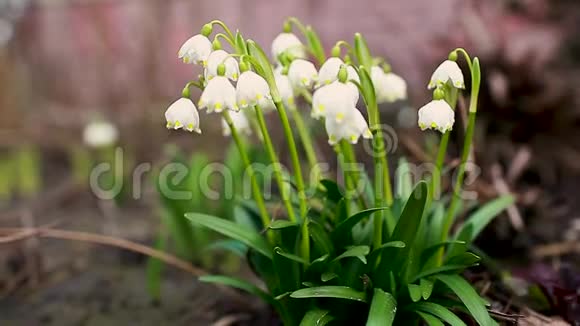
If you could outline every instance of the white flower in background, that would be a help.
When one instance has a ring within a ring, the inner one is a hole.
[[[335,81],[328,85],[322,87],[315,91],[313,95],[313,104],[311,116],[316,119],[324,117],[327,120],[333,120],[337,123],[342,123],[349,115],[349,113],[358,101],[359,96],[358,92],[353,92],[352,84],[348,83],[343,83],[339,81]]]
[[[118,131],[116,127],[112,124],[108,122],[102,121],[88,123],[83,132],[83,140],[85,144],[91,147],[97,148],[101,147],[110,146],[116,142],[118,138]]]
[[[284,104],[291,107],[294,107],[294,92],[290,80],[287,75],[283,75],[277,68],[274,72],[275,80],[280,96]]]
[[[465,88],[464,78],[461,69],[455,61],[447,60],[440,64],[437,68],[432,75],[431,79],[428,86],[429,89],[432,89],[440,85],[444,84],[451,80],[451,84],[456,88]]]
[[[290,65],[288,71],[288,77],[294,89],[310,88],[314,84],[318,78],[316,69],[313,63],[306,60],[300,59],[295,59]]]
[[[321,67],[318,74],[318,81],[317,86],[327,85],[337,80],[340,67],[345,63],[340,58],[336,57],[330,57]],[[351,65],[347,66],[348,80],[353,80],[357,82],[361,82],[356,71]],[[352,85],[356,88],[354,84]]]
[[[183,44],[178,52],[178,58],[182,59],[184,63],[193,63],[197,64],[201,63],[206,65],[209,56],[212,51],[212,45],[210,40],[204,35],[199,34],[190,38]]]
[[[330,145],[334,145],[343,139],[353,144],[356,144],[361,136],[366,139],[372,138],[372,134],[364,117],[360,111],[354,107],[350,107],[349,114],[344,121],[344,123],[338,123],[332,119],[326,119],[325,123],[325,127],[329,138],[328,141]]]
[[[194,131],[197,133],[201,133],[200,124],[199,114],[194,104],[190,99],[186,98],[180,98],[172,104],[168,108],[165,113],[165,117],[167,122],[167,129],[178,129],[182,128],[188,131]]]
[[[277,61],[279,57],[282,53],[286,52],[295,58],[305,58],[307,57],[304,45],[302,43],[297,36],[292,33],[281,33],[273,40],[271,49],[273,57]]]
[[[242,110],[237,112],[233,111],[234,112],[230,112],[230,116],[233,123],[234,127],[238,133],[242,133],[248,135],[252,133],[251,127],[248,119]],[[231,130],[225,119],[222,118],[222,132],[224,136],[231,136]]]
[[[238,79],[240,73],[238,63],[235,58],[230,56],[226,51],[222,50],[218,50],[211,52],[207,60],[207,65],[205,70],[204,75],[206,82],[217,76],[217,70],[219,65],[223,63],[225,66],[225,76],[235,81]]]
[[[371,77],[375,90],[377,101],[379,103],[394,102],[398,100],[403,100],[407,98],[407,86],[405,80],[399,76],[391,72],[385,73],[382,68],[375,66],[371,70]]]
[[[453,110],[445,100],[434,100],[419,109],[418,114],[418,124],[421,130],[434,129],[444,133],[452,129],[455,119],[455,115]]]
[[[255,105],[260,105],[261,107],[270,106],[271,99],[269,86],[265,79],[253,71],[246,71],[241,74],[236,86],[236,99],[238,107],[242,108],[251,107]]]
[[[207,113],[216,112],[221,112],[225,109],[236,111],[240,110],[239,109],[236,103],[236,90],[229,80],[223,76],[216,76],[210,80],[201,95],[198,105],[200,109],[207,108]]]

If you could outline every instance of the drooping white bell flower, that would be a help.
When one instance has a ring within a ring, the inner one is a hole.
[[[200,109],[207,108],[207,113],[216,112],[221,112],[225,109],[236,111],[240,110],[239,109],[236,103],[236,90],[229,80],[223,76],[216,76],[210,80],[201,95],[198,105]]]
[[[461,89],[465,88],[464,77],[462,72],[456,61],[447,60],[440,64],[437,68],[432,75],[431,79],[428,86],[429,89],[432,89],[440,85],[447,83],[450,79],[452,85],[456,88],[460,88]]]
[[[421,130],[432,129],[437,130],[444,133],[452,129],[455,119],[455,115],[453,110],[445,100],[433,100],[418,110],[418,124]]]
[[[206,81],[208,81],[217,76],[217,70],[219,65],[223,63],[225,66],[225,76],[235,81],[238,79],[240,73],[239,68],[238,62],[224,50],[218,50],[211,52],[207,60],[207,65],[204,74]]]
[[[329,57],[321,67],[318,74],[318,81],[317,86],[327,85],[333,82],[338,79],[338,74],[340,67],[344,64],[343,60],[337,57]],[[356,71],[352,66],[347,66],[348,80],[353,80],[360,83],[359,77]],[[355,88],[357,86],[353,85]]]
[[[261,107],[270,106],[271,98],[269,85],[265,79],[253,71],[246,71],[241,74],[236,86],[236,99],[238,107],[242,108],[251,107],[255,105],[260,105]]]
[[[182,59],[184,63],[192,63],[197,64],[201,63],[205,66],[207,62],[209,56],[212,51],[212,45],[210,40],[204,35],[199,34],[190,38],[183,44],[178,52],[178,58]]]
[[[169,106],[165,113],[165,117],[167,122],[166,126],[169,130],[172,128],[176,130],[181,128],[188,131],[192,132],[201,133],[200,124],[199,114],[194,103],[190,99],[182,97]]]
[[[281,54],[285,52],[289,54],[295,58],[302,58],[302,59],[307,57],[304,45],[302,43],[296,35],[292,33],[281,33],[273,40],[272,45],[272,54],[275,60],[277,60]]]
[[[237,111],[239,112],[232,111],[234,112],[230,112],[230,117],[235,128],[238,133],[242,133],[247,135],[251,135],[252,131],[251,126],[248,119],[243,111]],[[222,134],[225,136],[231,136],[231,130],[225,119],[222,118]]]
[[[291,107],[294,107],[294,92],[290,80],[287,75],[283,75],[281,72],[281,69],[276,69],[274,72],[275,82],[277,86],[280,96],[284,104]]]
[[[322,87],[315,91],[313,95],[313,104],[311,116],[316,119],[324,117],[327,120],[333,120],[337,123],[342,123],[347,118],[348,114],[357,103],[359,94],[354,92],[351,83],[343,83],[339,81],[335,81],[330,84]]]
[[[112,124],[108,122],[104,121],[90,122],[85,128],[83,132],[83,140],[86,145],[90,147],[96,148],[110,146],[116,142],[118,138],[118,131],[116,127]]]
[[[405,80],[399,76],[391,72],[385,73],[382,68],[375,66],[371,70],[371,77],[375,90],[376,98],[378,103],[394,102],[398,100],[403,100],[407,98],[407,86]]]
[[[300,59],[295,59],[290,65],[288,71],[288,77],[294,89],[299,89],[310,88],[317,81],[318,77],[317,71],[313,63],[306,60]]]
[[[328,136],[328,141],[330,145],[334,145],[343,139],[346,140],[352,144],[356,144],[361,136],[366,139],[372,138],[372,134],[364,117],[360,111],[354,107],[350,108],[348,116],[344,121],[344,123],[338,123],[332,119],[326,119],[325,126]]]

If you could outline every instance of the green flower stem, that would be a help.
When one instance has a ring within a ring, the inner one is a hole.
[[[436,164],[431,181],[431,192],[433,199],[441,192],[441,184],[442,186],[441,178],[450,136],[450,131],[448,131],[442,135],[436,159]],[[455,110],[457,102],[458,92],[456,88],[450,87],[447,91],[446,99],[449,104],[451,108]]]
[[[293,103],[290,109],[294,121],[302,144],[308,161],[310,166],[310,174],[315,178],[313,180],[315,185],[323,176],[321,172],[317,156],[313,144],[312,138],[310,133],[307,128],[301,113]]]
[[[338,161],[338,164],[343,173],[343,177],[346,191],[345,198],[344,202],[347,215],[350,215],[350,211],[351,195],[353,192],[353,188],[352,177],[345,168],[345,165],[348,164],[346,156],[344,152],[343,146],[343,140],[338,144],[334,145],[334,149],[336,153]]]
[[[243,162],[246,170],[250,177],[252,189],[253,196],[258,208],[263,225],[265,228],[269,226],[271,220],[268,212],[266,208],[264,199],[260,188],[256,178],[255,172],[253,169],[249,158],[243,142],[232,120],[228,111],[224,110],[222,114],[223,117],[229,127],[231,131],[231,135],[235,142]]]
[[[366,209],[367,207],[363,197],[358,193],[358,187],[360,180],[360,172],[357,168],[349,173],[348,177],[350,178],[350,183],[352,184],[351,189],[352,194],[357,197],[358,203],[361,209]],[[357,164],[357,160],[352,144],[342,139],[341,143],[342,151],[344,158],[345,163],[350,164]]]
[[[456,210],[461,199],[461,189],[463,184],[465,173],[465,166],[470,154],[475,126],[476,115],[478,103],[478,98],[481,79],[481,74],[479,62],[477,57],[471,62],[467,54],[464,50],[463,53],[468,61],[471,71],[472,85],[469,110],[469,116],[462,154],[457,177],[455,185],[453,189],[453,196],[448,210],[444,220],[442,239],[446,240],[451,227]]]
[[[235,38],[233,34],[226,24],[220,20],[214,20],[209,23],[211,25],[212,25],[216,24],[222,27],[227,34],[230,39],[232,40],[236,39]]]
[[[255,107],[256,115],[261,132],[264,144],[268,153],[271,162],[274,169],[274,176],[278,185],[279,190],[282,198],[282,201],[287,211],[289,219],[294,222],[296,221],[296,218],[293,207],[286,190],[287,186],[284,182],[281,170],[281,165],[279,161],[278,157],[275,151],[267,128],[266,123],[263,112],[260,106],[256,105]]]

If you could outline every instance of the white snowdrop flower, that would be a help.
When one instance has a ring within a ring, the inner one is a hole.
[[[322,118],[323,117],[328,120],[333,120],[337,123],[342,123],[347,118],[348,114],[356,104],[358,100],[358,92],[354,93],[353,92],[352,84],[335,81],[328,85],[322,87],[315,91],[313,95],[313,104],[311,116],[316,119]]]
[[[252,132],[250,123],[243,111],[234,111],[230,113],[230,117],[233,123],[234,127],[238,133],[242,133],[248,135],[250,135]],[[222,134],[225,136],[231,136],[231,130],[225,119],[222,118]]]
[[[240,110],[239,109],[236,103],[236,90],[229,80],[223,76],[216,76],[210,80],[201,95],[198,105],[200,109],[207,108],[207,113],[216,112],[221,112],[225,109],[236,111]]]
[[[309,88],[318,80],[317,71],[313,63],[306,60],[300,59],[295,59],[290,65],[288,71],[288,77],[294,89]]]
[[[465,88],[464,78],[461,69],[455,61],[447,60],[440,64],[437,68],[432,75],[431,79],[428,86],[429,89],[432,89],[440,85],[447,83],[450,79],[452,85],[456,88]]]
[[[398,100],[403,100],[407,98],[407,86],[405,80],[399,76],[391,72],[385,73],[382,68],[375,66],[371,70],[371,77],[375,90],[377,101],[379,103],[394,102]]]
[[[92,147],[96,148],[114,145],[118,138],[118,131],[116,127],[112,124],[108,122],[102,121],[88,123],[83,132],[83,140],[86,145]]]
[[[289,54],[295,58],[305,58],[307,57],[304,45],[302,43],[296,35],[292,33],[281,33],[273,40],[271,49],[273,57],[277,61],[280,55],[285,52]]]
[[[275,82],[277,86],[280,96],[284,104],[291,107],[294,107],[294,92],[290,80],[287,75],[283,75],[282,73],[275,70],[274,77],[275,75]]]
[[[336,57],[330,57],[321,67],[318,74],[318,81],[317,86],[327,85],[333,82],[338,79],[338,75],[340,68],[344,63],[340,58]],[[357,82],[361,82],[356,71],[351,65],[347,66],[348,80],[353,80]],[[356,88],[354,84],[352,85]]]
[[[194,131],[197,133],[201,133],[200,124],[199,114],[194,103],[190,99],[182,97],[169,106],[165,113],[165,117],[167,122],[167,128],[170,129],[172,128],[176,130],[181,128],[190,132]]]
[[[444,133],[452,129],[455,120],[454,117],[454,111],[445,100],[433,100],[418,110],[418,124],[421,130],[434,129]]]
[[[205,70],[204,75],[206,82],[217,76],[217,70],[219,65],[223,63],[225,66],[225,76],[235,81],[238,79],[240,73],[238,63],[235,58],[231,57],[226,51],[222,50],[218,50],[211,52],[207,60],[207,65]]]
[[[242,108],[251,107],[255,105],[260,105],[261,107],[268,106],[271,98],[269,85],[263,77],[252,71],[246,71],[241,74],[236,86],[236,99],[238,107]]]
[[[338,123],[332,119],[326,119],[325,126],[328,136],[328,141],[330,145],[334,145],[341,140],[346,140],[352,144],[356,144],[361,136],[366,139],[372,138],[372,134],[364,117],[360,111],[354,107],[350,108],[348,116],[343,123]]]
[[[210,40],[204,35],[199,34],[190,38],[183,44],[178,52],[178,58],[182,59],[184,63],[193,63],[197,64],[201,63],[205,66],[207,62],[209,56],[212,51],[212,45]]]

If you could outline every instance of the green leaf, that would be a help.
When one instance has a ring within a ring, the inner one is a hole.
[[[428,326],[445,326],[443,322],[441,322],[441,320],[434,316],[430,314],[419,311],[416,311],[417,314],[425,321]]]
[[[470,216],[466,221],[458,233],[461,233],[462,229],[472,224],[473,229],[471,241],[473,241],[490,222],[509,206],[513,205],[514,201],[514,197],[510,195],[506,195],[508,196],[503,196],[491,201],[483,206]]]
[[[273,220],[269,226],[270,229],[281,229],[289,227],[298,227],[299,225],[298,223],[289,221],[290,220],[275,220],[274,222]]]
[[[324,49],[318,36],[311,26],[307,26],[305,32],[305,36],[306,36],[309,48],[312,50],[314,56],[320,65],[321,65],[325,62],[326,58],[324,51]]]
[[[410,282],[413,283],[423,278],[443,273],[451,272],[455,272],[464,270],[467,267],[464,265],[455,265],[447,264],[445,265],[431,268],[424,271],[414,277]]]
[[[452,312],[446,308],[438,304],[430,302],[419,302],[409,306],[409,309],[415,311],[419,311],[427,313],[435,316],[444,321],[448,323],[452,326],[467,326],[461,319]]]
[[[320,224],[313,221],[308,222],[309,233],[311,237],[314,242],[315,247],[319,250],[320,254],[325,254],[334,252],[334,246],[327,233]]]
[[[254,41],[250,39],[246,40],[246,45],[251,58],[255,58],[259,64],[259,66],[255,66],[256,72],[260,75],[267,81],[270,88],[272,99],[275,103],[281,102],[281,99],[277,85],[276,85],[272,67],[268,58],[261,47]]]
[[[428,300],[432,293],[434,285],[434,282],[424,278],[422,278],[421,280],[420,278],[420,283],[419,285],[421,289],[421,294],[424,300]]]
[[[326,190],[326,197],[330,200],[336,203],[342,199],[344,197],[340,188],[338,184],[332,180],[328,179],[324,179],[320,181],[320,183]]]
[[[365,256],[369,254],[370,250],[370,246],[366,246],[362,245],[364,246],[353,246],[349,248],[343,253],[335,258],[334,261],[337,261],[344,258],[351,257],[355,257],[362,261],[366,265],[367,261]]]
[[[421,300],[422,296],[422,294],[420,286],[415,284],[409,284],[407,285],[410,297],[413,302],[417,302]]]
[[[321,281],[323,282],[327,282],[338,277],[338,275],[336,273],[332,272],[323,272],[321,276]]]
[[[448,250],[446,254],[447,257],[454,257],[462,254],[466,252],[468,248],[468,245],[470,245],[472,240],[473,229],[473,225],[469,224],[461,229],[455,239],[460,243],[450,245]]]
[[[453,265],[457,265],[464,266],[464,268],[474,266],[478,264],[480,260],[480,257],[470,252],[465,252],[465,253],[449,258],[446,262],[446,264]]]
[[[206,275],[200,277],[199,281],[208,283],[212,283],[221,284],[240,289],[245,291],[260,298],[269,303],[275,306],[277,304],[273,297],[261,289],[254,285],[244,280],[232,277],[219,275]]]
[[[226,236],[239,241],[247,245],[261,254],[270,259],[272,259],[272,253],[269,245],[266,241],[259,233],[241,228],[240,226],[230,221],[213,216],[199,213],[188,213],[184,216],[194,223],[204,226]]]
[[[298,290],[292,293],[290,297],[297,298],[334,298],[351,300],[363,302],[366,302],[366,293],[357,291],[352,288],[344,286],[317,286],[319,287],[314,287],[303,289]]]
[[[237,257],[245,258],[247,251],[247,246],[241,242],[237,240],[229,239],[225,239],[223,240],[218,240],[210,244],[207,248],[209,250],[223,250],[228,251],[234,253]]]
[[[307,267],[310,265],[305,259],[296,255],[284,252],[282,249],[283,248],[276,247],[274,251],[275,251],[275,253],[288,259],[304,265]]]
[[[150,294],[154,299],[159,300],[161,293],[161,281],[163,266],[163,262],[155,257],[150,257],[147,262],[146,274],[147,276],[147,288]],[[164,251],[166,247],[166,243],[165,239],[167,235],[162,229],[155,243],[155,249],[162,251]]]
[[[300,323],[300,326],[324,326],[329,322],[334,319],[327,310],[314,309],[307,312],[304,317]]]
[[[356,33],[354,37],[354,46],[355,54],[357,58],[359,65],[364,66],[369,72],[372,66],[373,59],[366,41],[360,33]]]
[[[465,242],[453,240],[450,241],[440,242],[430,246],[424,249],[420,256],[420,260],[423,265],[430,267],[434,267],[433,266],[425,265],[428,262],[434,257],[437,252],[439,252],[440,248],[452,245],[465,245]]]
[[[465,279],[458,275],[437,275],[436,278],[442,282],[456,294],[470,312],[473,317],[480,325],[485,326],[492,324],[492,320],[485,306],[482,302],[481,298],[473,288]]]
[[[331,233],[331,236],[335,242],[342,243],[342,240],[346,237],[348,237],[353,227],[363,219],[371,215],[375,212],[383,210],[388,209],[388,207],[382,207],[378,208],[373,208],[361,211],[351,216],[339,224],[337,226]]]
[[[248,50],[246,46],[245,42],[240,32],[236,30],[235,39],[236,52],[239,53],[247,54]]]
[[[397,303],[395,298],[390,294],[381,290],[382,289],[375,288],[367,321],[365,326],[388,326],[392,325],[395,317],[397,307]]]
[[[381,246],[375,249],[371,252],[369,256],[369,260],[370,260],[372,265],[374,265],[374,263],[379,256],[382,251],[387,248],[405,248],[405,244],[401,241],[391,241],[381,245]]]

